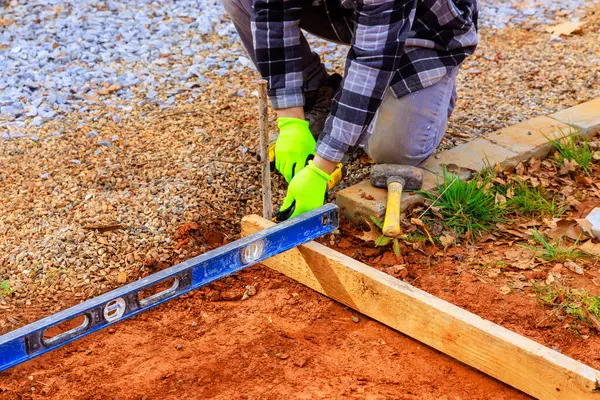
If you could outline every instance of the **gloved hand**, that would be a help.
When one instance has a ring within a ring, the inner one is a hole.
[[[332,176],[318,168],[311,160],[307,167],[303,169],[294,176],[288,187],[288,191],[278,214],[277,219],[281,221],[292,218],[317,208],[323,205],[328,182]]]
[[[309,122],[304,120],[293,118],[281,117],[277,119],[280,132],[275,145],[275,162],[276,168],[284,177],[288,183],[292,180],[293,176],[306,166],[307,156],[315,154],[316,143],[309,129]]]

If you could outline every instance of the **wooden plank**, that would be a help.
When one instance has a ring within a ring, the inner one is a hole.
[[[317,243],[311,242],[265,261],[263,264],[321,293],[489,375],[534,397],[541,399],[573,400],[600,399],[600,372],[588,366],[484,319],[331,249]],[[242,222],[242,231],[245,236],[270,226],[272,222],[255,215],[245,217]]]

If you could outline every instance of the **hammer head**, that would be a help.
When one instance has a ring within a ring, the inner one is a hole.
[[[423,170],[419,168],[405,165],[389,164],[377,164],[372,167],[370,181],[373,186],[380,188],[387,188],[388,181],[397,181],[402,183],[405,190],[417,190],[421,188],[423,183]]]

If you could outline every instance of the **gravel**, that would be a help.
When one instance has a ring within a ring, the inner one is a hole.
[[[99,117],[93,105],[99,104],[114,110],[110,118],[119,123],[130,116],[131,103],[141,107],[147,103],[166,109],[175,107],[176,94],[186,91],[191,95],[185,101],[191,103],[212,83],[205,75],[210,70],[215,77],[253,67],[237,43],[237,34],[225,15],[221,2],[217,0],[181,0],[173,3],[147,0],[102,2],[95,0],[72,1],[54,0],[40,1],[12,0],[0,20],[0,106],[0,139],[16,138],[15,134],[22,131],[31,132],[47,123],[62,122],[68,113],[79,112],[92,122]],[[484,1],[481,18],[483,27],[504,28],[511,24],[548,24],[567,14],[574,21],[584,16],[591,1],[575,0],[556,2],[547,0],[511,1]],[[311,41],[323,56],[327,68],[340,68],[346,48],[311,37]]]
[[[118,277],[126,277],[128,282],[209,249],[213,245],[196,236],[184,244],[177,231],[186,222],[197,222],[200,232],[219,231],[229,240],[236,239],[241,216],[260,211],[260,177],[255,150],[258,142],[255,73],[219,2],[209,0],[165,2],[143,0],[114,2],[91,1],[13,0],[0,16],[0,264],[0,282],[8,279],[15,293],[0,298],[0,309],[23,324],[121,285]],[[496,129],[600,96],[600,56],[597,44],[600,27],[599,9],[577,9],[584,26],[583,31],[553,42],[538,14],[558,23],[572,17],[564,14],[574,2],[566,2],[560,11],[552,11],[551,2],[534,2],[542,11],[530,14],[517,2],[493,1],[485,2],[481,44],[475,56],[468,60],[458,78],[459,101],[441,148],[447,148]],[[328,67],[340,71],[347,48],[310,38]],[[366,176],[366,163],[357,161],[350,163],[348,185]],[[511,13],[505,28],[493,28],[509,3],[521,14]],[[280,178],[274,177],[274,204],[279,204],[286,188]],[[0,332],[16,325],[0,317]],[[93,227],[119,227],[104,230]]]
[[[528,0],[524,1],[510,0],[484,0],[481,14],[481,18],[483,26],[498,29],[502,29],[512,25],[522,25],[531,26],[541,24],[554,24],[562,17],[567,17],[571,20],[578,20],[586,14],[586,7],[594,5],[595,1],[585,0],[563,0],[559,1],[549,0]]]
[[[10,135],[19,130],[39,127],[50,121],[62,121],[71,112],[88,113],[91,120],[96,117],[90,106],[98,103],[116,109],[113,117],[118,121],[129,116],[128,104],[133,102],[140,106],[145,102],[170,106],[175,102],[174,94],[186,89],[195,98],[211,82],[203,76],[205,72],[216,69],[219,75],[249,67],[247,61],[235,63],[236,57],[244,53],[223,51],[237,39],[232,25],[226,20],[221,2],[217,0],[183,0],[168,2],[144,0],[136,1],[96,1],[88,0],[66,1],[61,0],[27,1],[11,1],[0,20],[0,130],[7,130]],[[199,54],[203,50],[210,51],[211,57],[205,57]],[[214,30],[218,40],[208,40]],[[166,87],[170,88],[163,97],[158,95]]]

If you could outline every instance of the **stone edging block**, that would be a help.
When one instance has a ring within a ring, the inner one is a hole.
[[[571,125],[579,129],[582,135],[587,137],[591,137],[600,132],[600,98],[595,99],[550,115],[548,116],[563,123]]]
[[[460,167],[478,171],[482,169],[487,165],[492,165],[499,164],[503,167],[516,166],[517,162],[515,160],[518,154],[498,145],[494,144],[487,140],[482,138],[478,138],[442,152],[426,161],[421,167],[428,171],[438,175],[442,173],[444,165],[454,164]]]
[[[547,138],[555,138],[568,133],[571,128],[570,126],[546,116],[542,116],[525,121],[483,136],[489,141],[508,149],[517,154],[516,158],[518,162],[525,161],[533,157],[540,159],[544,158],[549,154],[552,149],[552,145]]]

